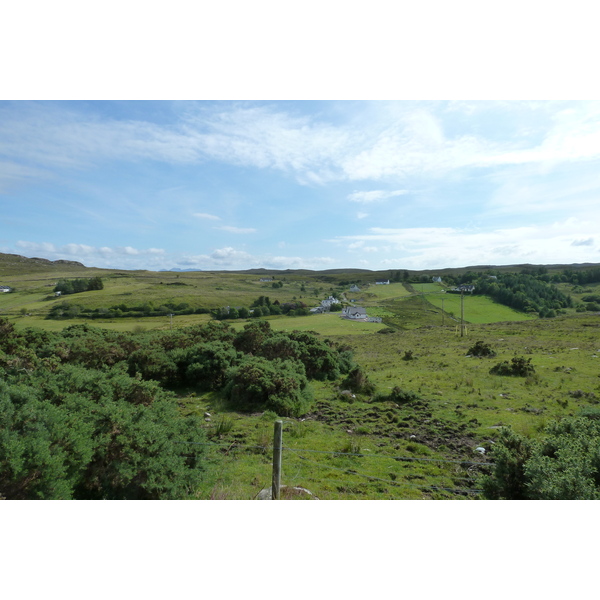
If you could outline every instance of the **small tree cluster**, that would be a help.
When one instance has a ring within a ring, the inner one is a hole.
[[[69,280],[64,279],[59,281],[54,288],[54,292],[59,292],[65,295],[96,290],[102,290],[104,287],[102,279],[99,277],[94,277],[90,278],[80,278]]]

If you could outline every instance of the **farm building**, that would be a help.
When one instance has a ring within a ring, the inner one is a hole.
[[[376,280],[376,284],[379,285],[388,285],[390,284],[390,280],[388,279],[383,279],[379,280]]]
[[[360,290],[360,288],[356,285],[352,285],[349,291],[354,292],[359,292]]]
[[[366,309],[362,307],[354,306],[345,307],[342,311],[342,317],[352,319],[366,319],[367,317]]]
[[[338,304],[341,302],[333,296],[329,296],[328,299],[321,301],[321,306],[324,308],[330,308],[332,304]]]

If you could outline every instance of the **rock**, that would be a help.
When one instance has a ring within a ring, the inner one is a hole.
[[[204,417],[206,418],[210,418],[211,416],[212,415],[208,412],[204,412]]]
[[[307,497],[316,500],[320,499],[307,489],[300,487],[281,485],[280,488],[280,499],[291,499],[295,497]],[[255,499],[260,500],[272,500],[272,488],[270,487],[261,490],[258,494]]]
[[[487,452],[486,451],[485,448],[484,448],[480,446],[480,447],[475,448],[475,451],[483,455]]]

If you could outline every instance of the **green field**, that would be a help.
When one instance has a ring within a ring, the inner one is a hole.
[[[301,300],[311,307],[330,294],[364,305],[370,315],[384,318],[381,324],[348,321],[333,313],[296,317],[274,316],[266,318],[274,331],[312,331],[350,349],[375,388],[375,393],[357,393],[354,398],[342,395],[344,380],[311,382],[314,398],[312,409],[301,418],[284,418],[284,456],[282,484],[304,486],[323,499],[478,498],[478,476],[484,472],[500,428],[508,426],[532,438],[539,436],[545,424],[554,419],[575,415],[583,408],[600,402],[600,317],[593,313],[569,313],[553,319],[541,319],[509,309],[482,296],[464,295],[465,336],[460,334],[461,295],[442,293],[439,283],[377,285],[365,281],[357,294],[320,274],[291,272],[274,276],[285,282],[280,290],[259,281],[259,273],[164,273],[108,271],[48,266],[24,273],[0,269],[0,283],[16,287],[16,292],[0,295],[0,317],[6,317],[20,330],[30,327],[56,331],[86,320],[46,320],[50,306],[66,300],[95,308],[150,300],[156,305],[171,300],[212,308],[248,305],[260,295],[282,302]],[[220,394],[176,389],[182,413],[212,416],[204,425],[212,444],[213,471],[197,498],[250,499],[270,483],[273,414],[249,414],[231,410]],[[170,330],[171,319],[164,317],[90,320],[92,326],[123,332],[140,332],[153,329]],[[57,299],[51,293],[57,278],[102,276],[106,288]],[[518,355],[532,360],[536,375],[528,377],[503,377],[489,373],[492,366]],[[174,316],[171,326],[178,329],[211,321],[209,314]],[[468,357],[470,348],[481,339],[497,353],[492,359]],[[401,403],[380,399],[397,387],[414,396],[411,402]],[[238,331],[254,319],[227,322]],[[595,285],[576,293],[578,299],[600,287]],[[483,446],[486,456],[474,451]],[[220,433],[222,423],[229,425]]]
[[[465,322],[474,324],[493,323],[507,321],[526,321],[538,318],[536,315],[532,315],[520,312],[495,302],[488,297],[466,294],[464,296],[464,318]],[[432,305],[444,311],[447,315],[452,316],[458,321],[460,321],[461,315],[461,296],[458,294],[426,293],[425,298]]]

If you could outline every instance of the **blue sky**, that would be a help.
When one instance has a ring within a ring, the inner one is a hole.
[[[78,260],[89,266],[131,269],[181,269],[224,270],[262,267],[272,269],[304,268],[429,269],[487,264],[600,262],[600,103],[591,101],[451,101],[0,101],[0,251],[47,258]]]

